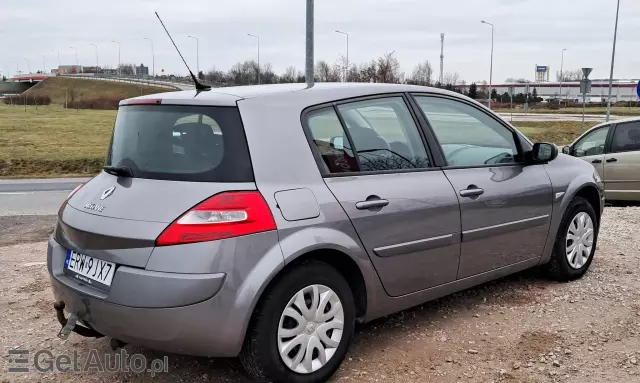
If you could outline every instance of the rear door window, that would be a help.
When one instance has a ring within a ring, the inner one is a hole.
[[[411,114],[402,97],[388,97],[345,103],[337,106],[342,122],[333,107],[328,107],[307,113],[307,124],[313,142],[323,161],[322,165],[329,173],[394,171],[429,168],[431,164],[420,134]]]
[[[388,97],[347,103],[339,105],[338,109],[347,126],[350,137],[356,150],[362,171],[381,171],[419,169],[431,167],[428,155],[412,115],[402,97]]]
[[[614,133],[611,148],[611,152],[617,152],[636,151],[640,150],[640,121],[636,122],[622,123],[617,126]]]
[[[135,177],[168,180],[211,182],[247,182],[254,181],[246,139],[238,110],[232,107],[209,107],[154,105],[133,105],[120,107],[117,117],[107,164],[113,166],[130,168]]]

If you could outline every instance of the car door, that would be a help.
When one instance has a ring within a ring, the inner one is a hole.
[[[570,149],[570,154],[592,164],[599,174],[601,179],[605,180],[605,171],[604,167],[605,161],[605,152],[607,141],[607,137],[610,135],[611,125],[606,125],[594,129],[585,134],[574,143]]]
[[[426,149],[423,138],[403,95],[391,95],[354,101],[313,109],[305,114],[307,133],[327,185],[346,212],[369,255],[387,293],[392,296],[402,295],[455,280],[460,256],[460,212],[456,194],[442,171],[434,167]]]
[[[458,278],[464,278],[542,256],[548,233],[552,204],[552,186],[543,165],[524,165],[520,137],[504,123],[476,105],[444,96],[415,95],[415,100],[427,119],[446,161],[443,168],[445,174],[458,194],[461,211],[462,234],[461,255]]]
[[[604,178],[606,198],[612,200],[640,200],[640,121],[617,123],[612,136],[610,149],[604,156]]]

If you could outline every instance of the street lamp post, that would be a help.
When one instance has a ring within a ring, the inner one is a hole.
[[[25,58],[23,59],[27,62],[28,70],[29,75],[31,72],[30,67],[30,63],[29,59]]]
[[[151,45],[152,57],[152,65],[153,77],[155,77],[155,55],[154,51],[153,40],[149,38],[145,37],[144,39],[150,41]]]
[[[38,54],[42,57],[43,63],[43,74],[46,73],[46,66],[45,55],[41,54]]]
[[[611,102],[612,86],[614,70],[614,66],[615,54],[617,34],[618,22],[619,9],[620,5],[620,0],[617,1],[617,6],[615,23],[613,43],[611,63],[608,94],[607,110],[606,117],[606,121],[609,121],[611,112]]]
[[[75,50],[76,66],[77,67],[79,67],[78,55],[77,48],[73,47],[70,47],[70,48]],[[80,68],[80,69],[82,73],[82,68]]]
[[[51,51],[53,52],[57,52],[58,66],[59,68],[60,66],[60,55],[59,51],[53,50]]]
[[[118,45],[118,75],[121,75],[121,64],[120,53],[121,51],[120,46],[120,42],[115,40],[112,40],[113,43],[117,43]]]
[[[492,70],[493,62],[494,40],[494,24],[490,23],[483,20],[480,22],[484,24],[490,25],[492,29],[491,40],[491,52],[490,71],[489,92],[489,98],[488,105],[489,109],[491,109],[491,105],[492,81]]]
[[[98,60],[98,46],[95,44],[88,44],[95,47],[96,57],[96,68],[95,73],[97,76],[98,72],[99,63]]]
[[[344,82],[346,82],[347,81],[349,64],[349,34],[345,32],[337,30],[335,32],[346,36],[346,63],[344,77]]]
[[[568,49],[564,48],[562,49],[561,62],[560,81],[560,85],[559,98],[560,102],[562,98],[562,87],[564,78],[563,75],[563,70],[564,52]]]
[[[199,76],[200,71],[199,70],[199,39],[196,37],[192,36],[188,36],[188,37],[196,40],[196,47],[197,65],[197,72],[196,76]]]
[[[260,75],[260,40],[259,36],[247,33],[249,34],[246,35],[253,37],[257,39],[257,61],[258,69],[257,67],[258,84],[262,83],[261,82]]]

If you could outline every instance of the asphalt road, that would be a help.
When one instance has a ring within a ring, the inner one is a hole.
[[[0,180],[0,246],[4,246],[24,242],[44,241],[51,232],[55,224],[57,211],[64,200],[73,189],[82,182],[86,182],[89,178],[67,178],[65,179],[35,179],[13,180]]]
[[[70,179],[36,179],[14,180],[0,180],[0,217],[7,216],[36,215],[55,215],[59,207],[71,190],[81,183],[87,181],[87,178],[72,178]]]

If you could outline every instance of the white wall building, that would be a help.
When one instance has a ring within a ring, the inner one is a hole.
[[[525,93],[527,84],[530,92],[532,93],[535,87],[537,95],[545,100],[559,98],[565,100],[582,102],[582,95],[580,92],[580,83],[576,81],[559,83],[555,82],[529,83],[528,84],[516,83],[493,84],[493,87],[499,95],[509,92],[509,87],[514,86],[514,95],[520,93]],[[612,94],[611,103],[618,101],[639,101],[636,89],[639,80],[613,80]],[[609,79],[599,79],[597,80],[592,80],[592,86],[591,93],[586,94],[587,102],[606,102],[608,95]],[[477,84],[479,89],[485,90],[485,85]],[[468,92],[469,83],[465,87]]]

